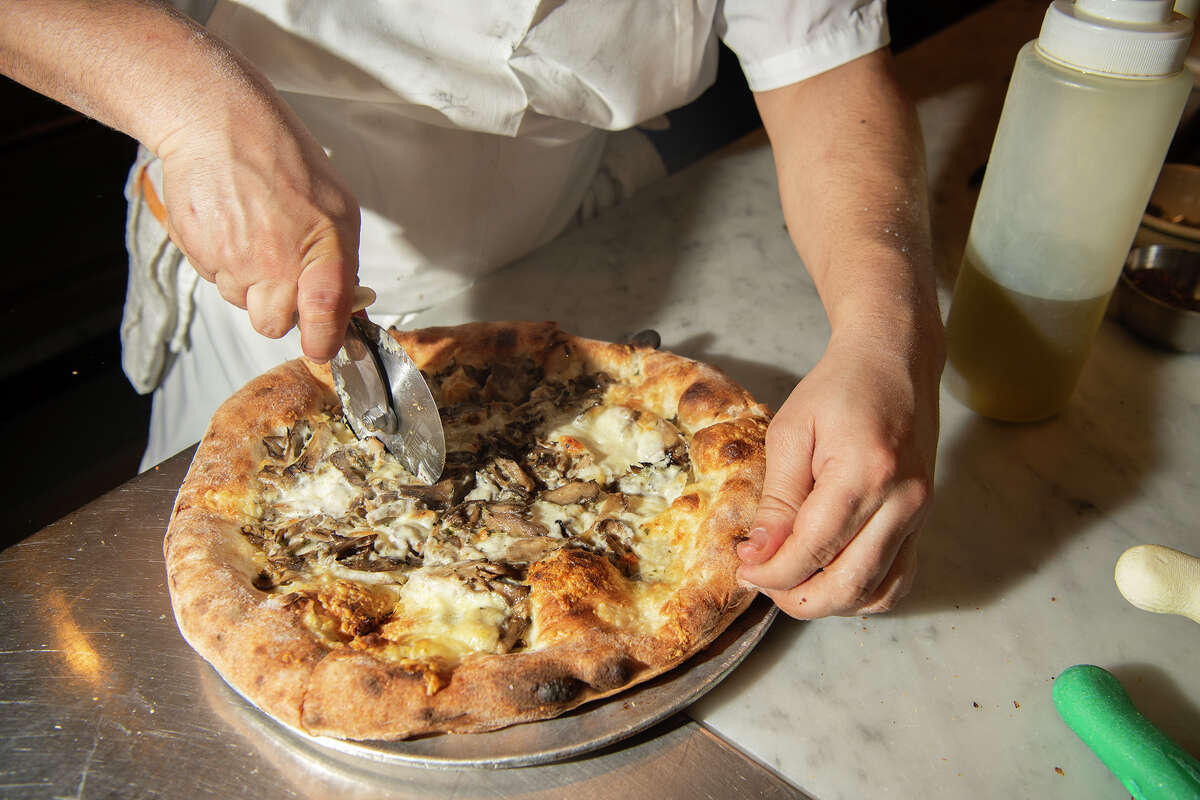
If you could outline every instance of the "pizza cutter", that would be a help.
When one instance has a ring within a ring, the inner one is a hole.
[[[343,345],[330,363],[335,389],[341,401],[345,417],[352,430],[361,439],[375,437],[421,482],[432,485],[440,478],[445,462],[445,437],[440,415],[430,389],[420,371],[405,351],[387,331],[367,319],[365,313],[357,313],[350,319]],[[362,312],[375,298],[375,293],[367,287],[355,287],[354,312]]]
[[[1052,692],[1054,704],[1061,717],[1123,783],[1136,800],[1173,800],[1177,798],[1200,798],[1200,762],[1170,739],[1139,712],[1115,676],[1100,667],[1085,664],[1069,667],[1055,681]],[[1182,615],[1200,623],[1200,559],[1164,545],[1148,544],[1128,548],[1118,560],[1113,574],[1119,591],[1134,607],[1157,613]]]
[[[1052,698],[1058,714],[1123,784],[1135,800],[1174,800],[1200,797],[1200,762],[1168,737],[1139,712],[1118,679],[1102,667],[1086,664],[1071,666],[1057,677],[1052,688]]]

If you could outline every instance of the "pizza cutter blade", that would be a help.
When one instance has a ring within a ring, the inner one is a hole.
[[[360,439],[375,437],[399,460],[405,468],[425,484],[433,484],[440,478],[445,462],[445,437],[440,415],[424,377],[405,351],[388,332],[363,317],[353,316],[348,327],[343,346],[330,363],[335,389],[342,403],[344,415],[351,428]]]

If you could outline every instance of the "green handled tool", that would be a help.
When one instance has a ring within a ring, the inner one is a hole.
[[[1075,665],[1063,672],[1054,682],[1052,693],[1056,709],[1066,723],[1119,779],[1136,800],[1200,800],[1200,762],[1176,745],[1138,711],[1120,682],[1110,673],[1100,667],[1089,665]]]

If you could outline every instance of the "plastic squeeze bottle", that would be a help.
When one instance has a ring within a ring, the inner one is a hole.
[[[1192,33],[1192,21],[1172,11],[1172,0],[1057,0],[1047,10],[1038,39],[1025,45],[1018,54],[968,238],[947,321],[947,388],[970,408],[987,417],[1010,421],[1032,421],[1052,416],[1065,406],[1077,382],[1192,87],[1192,76],[1182,68]]]

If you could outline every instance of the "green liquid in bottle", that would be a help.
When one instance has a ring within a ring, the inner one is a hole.
[[[981,272],[969,259],[964,259],[947,322],[948,371],[947,389],[967,406],[983,416],[1005,421],[1022,422],[1044,419],[1062,410],[1074,389],[1112,292],[1081,300],[1059,300],[1034,297],[1004,288]]]

